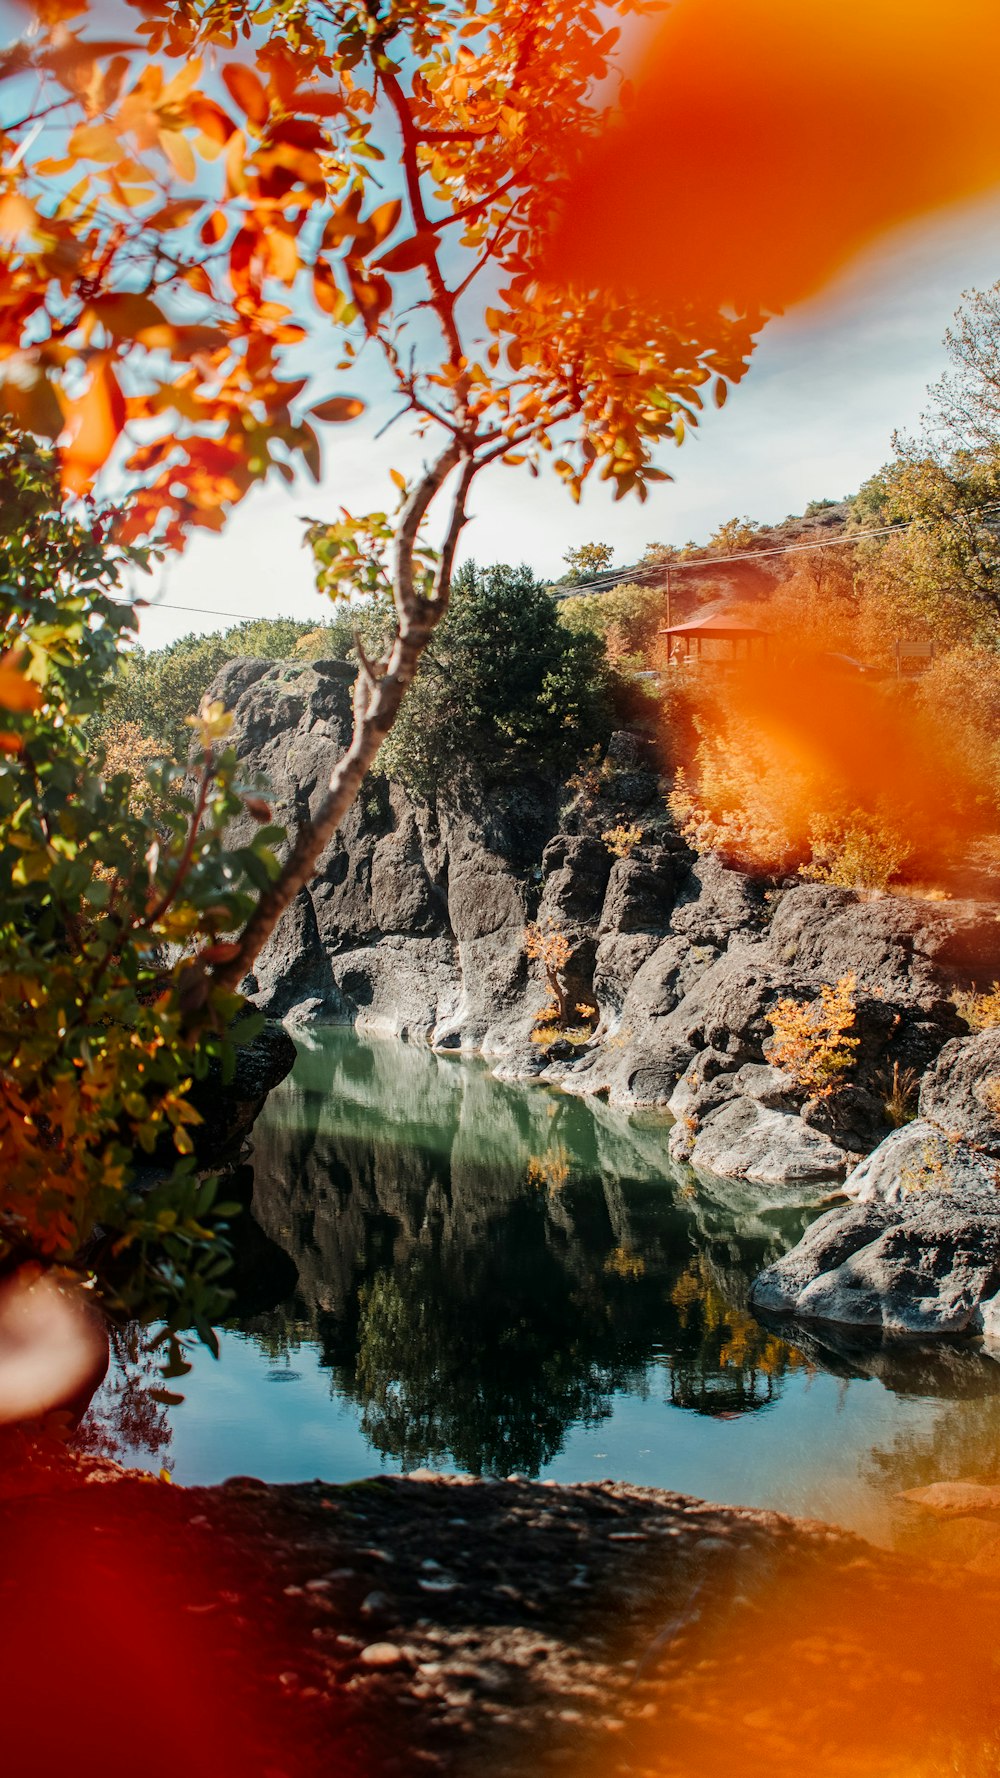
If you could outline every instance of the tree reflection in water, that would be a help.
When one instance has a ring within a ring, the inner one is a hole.
[[[449,1459],[470,1472],[535,1474],[558,1453],[571,1426],[594,1426],[610,1413],[616,1391],[645,1396],[662,1386],[669,1402],[716,1416],[766,1408],[788,1372],[805,1362],[797,1349],[759,1326],[747,1310],[748,1281],[803,1228],[807,1212],[764,1213],[748,1192],[721,1205],[670,1166],[664,1120],[630,1120],[598,1104],[499,1083],[483,1068],[395,1042],[360,1041],[345,1032],[326,1033],[274,1097],[255,1135],[253,1217],[299,1269],[298,1290],[280,1308],[239,1321],[273,1358],[307,1335],[318,1341],[336,1392],[360,1404],[363,1430],[376,1451],[405,1467]]]

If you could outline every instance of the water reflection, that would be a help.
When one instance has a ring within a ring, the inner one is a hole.
[[[274,1309],[241,1314],[240,1323],[273,1361],[305,1339],[317,1341],[337,1392],[359,1404],[363,1433],[377,1452],[406,1467],[449,1459],[468,1471],[536,1473],[552,1461],[571,1425],[594,1426],[609,1414],[616,1391],[643,1397],[663,1377],[667,1400],[721,1418],[758,1410],[774,1400],[787,1373],[809,1363],[798,1348],[758,1325],[746,1308],[753,1273],[799,1234],[810,1213],[800,1205],[763,1213],[750,1197],[719,1203],[670,1166],[662,1120],[637,1121],[563,1095],[501,1085],[484,1069],[397,1043],[368,1041],[334,1030],[303,1055],[292,1079],[274,1095],[255,1133],[253,1219],[299,1271],[295,1293]]]

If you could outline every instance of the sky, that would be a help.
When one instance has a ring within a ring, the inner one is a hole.
[[[765,328],[747,376],[722,411],[707,413],[699,433],[659,459],[676,479],[652,490],[645,506],[628,497],[617,505],[598,483],[588,487],[578,508],[554,477],[531,479],[526,470],[497,465],[478,479],[461,554],[480,561],[528,562],[544,578],[560,574],[566,549],[593,539],[613,545],[616,565],[636,560],[647,542],[703,541],[721,521],[740,514],[769,523],[802,511],[809,500],[850,494],[890,456],[893,431],[916,429],[930,383],[946,368],[942,338],[964,290],[1000,279],[1000,193],[897,231],[857,261],[822,297],[800,305]],[[341,503],[356,513],[384,506],[393,496],[387,472],[418,468],[423,452],[407,437],[405,420],[376,440],[390,412],[377,399],[360,422],[325,429],[324,476],[320,485],[275,483],[252,494],[234,513],[221,537],[195,537],[183,555],[134,583],[134,591],[156,602],[141,618],[143,646],[158,647],[189,631],[206,632],[252,616],[287,616],[320,621],[331,609],[313,590],[309,555],[302,545],[300,515],[333,519]],[[351,392],[367,393],[357,376]]]

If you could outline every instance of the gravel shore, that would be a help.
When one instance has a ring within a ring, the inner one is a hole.
[[[91,1462],[0,1487],[0,1612],[8,1634],[2,1662],[14,1759],[10,1778],[55,1774],[73,1724],[75,1774],[108,1773],[106,1740],[90,1765],[79,1753],[96,1705],[116,1683],[116,1739],[133,1749],[129,1778],[212,1772],[212,1778],[311,1778],[331,1772],[369,1778],[421,1772],[505,1778],[560,1768],[651,1778],[702,1778],[734,1769],[746,1775],[995,1772],[997,1586],[936,1564],[923,1570],[829,1527],[610,1482],[568,1487],[415,1474],[336,1487],[319,1483],[277,1487],[242,1477],[215,1488],[182,1488]],[[24,1648],[24,1591],[38,1588],[43,1568],[37,1636],[47,1662],[58,1669],[66,1709],[39,1725]],[[81,1618],[96,1595],[116,1602],[91,1645]],[[196,1758],[188,1741],[200,1710],[213,1727]],[[86,1553],[88,1606],[74,1578],[73,1551]],[[160,1681],[153,1705],[142,1681],[143,1649]],[[163,1638],[176,1656],[178,1679],[164,1689]],[[196,1688],[183,1708],[176,1688]],[[155,1625],[141,1618],[155,1597]]]

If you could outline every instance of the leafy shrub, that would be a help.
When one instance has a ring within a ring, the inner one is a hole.
[[[620,823],[613,828],[602,833],[601,838],[611,854],[617,859],[627,859],[642,841],[644,829],[635,823],[627,824]]]
[[[867,816],[857,809],[846,821],[833,818],[817,819],[810,828],[811,860],[800,868],[800,874],[808,879],[841,887],[883,891],[899,877],[902,867],[912,855],[912,847],[888,818],[877,815]]]
[[[111,1313],[164,1322],[173,1375],[182,1369],[177,1334],[192,1325],[212,1345],[211,1321],[226,1301],[220,1287],[227,1256],[219,1221],[234,1207],[215,1202],[215,1183],[195,1176],[191,1128],[200,1121],[187,1096],[193,1079],[234,1061],[232,1021],[242,1001],[212,985],[207,970],[279,867],[270,847],[278,832],[263,826],[253,844],[234,851],[225,847],[225,827],[244,808],[222,711],[207,711],[198,725],[198,779],[192,788],[171,764],[112,753],[103,769],[92,760],[92,728],[134,613],[114,596],[124,555],[102,545],[99,527],[73,523],[63,515],[52,459],[25,440],[4,432],[0,439],[0,876],[5,884],[0,929],[0,1269],[32,1259],[88,1280]],[[134,1156],[155,1154],[164,1174],[152,1191],[134,1188]],[[84,1257],[97,1224],[105,1232],[101,1248]],[[136,740],[131,728],[118,737],[127,749]],[[246,1020],[238,1036],[253,1036],[254,1021]]]
[[[799,1001],[787,998],[780,1000],[767,1016],[775,1034],[766,1047],[768,1058],[774,1065],[790,1075],[798,1087],[817,1098],[827,1097],[834,1091],[854,1064],[859,1037],[850,1034],[856,1018],[856,977],[853,970],[837,980],[836,985],[822,984],[819,999]]]
[[[543,926],[533,921],[526,927],[524,937],[525,948],[528,959],[541,963],[551,1000],[537,1015],[531,1041],[542,1043],[552,1041],[566,1023],[569,1007],[569,993],[562,975],[572,956],[572,946],[567,934],[553,925]]]

